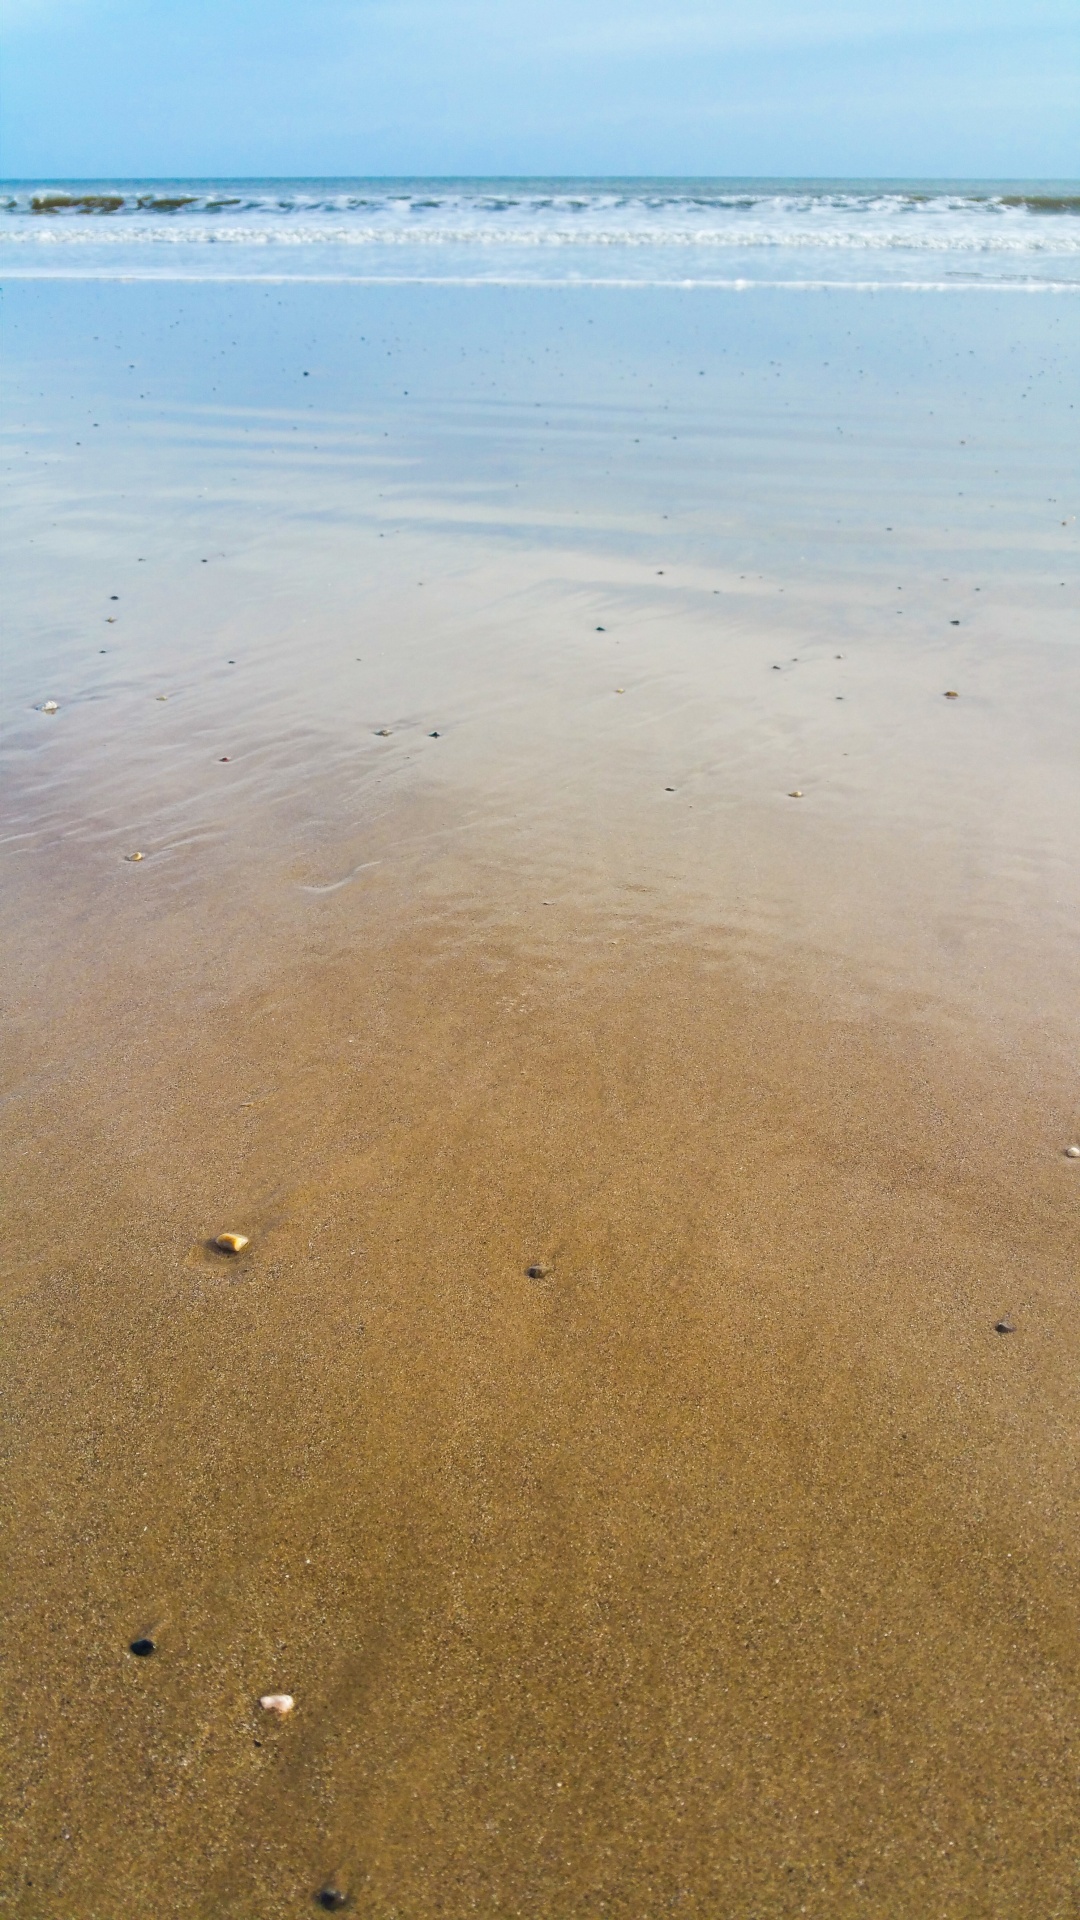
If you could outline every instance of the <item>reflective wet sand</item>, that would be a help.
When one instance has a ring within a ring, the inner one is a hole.
[[[931,304],[698,308],[659,303],[629,323],[603,302],[486,309],[297,293],[264,325],[245,290],[230,313],[114,288],[81,315],[25,294],[22,459],[9,783],[6,1331],[14,1551],[6,1581],[5,1692],[19,1756],[6,1835],[8,1901],[19,1914],[289,1915],[333,1886],[362,1914],[1068,1914],[1075,1904],[1076,1380],[1075,947],[1074,556],[1056,320],[984,307],[974,372],[950,373],[960,323]],[[360,338],[408,365],[401,392],[347,387]],[[299,382],[336,354],[337,389],[300,454]],[[136,336],[155,345],[158,418],[143,418],[125,385]],[[704,327],[731,359],[718,400],[698,401]],[[62,362],[93,426],[77,430],[39,369]],[[820,384],[850,327],[864,352]],[[236,1259],[207,1245],[224,1229],[251,1236]],[[257,1707],[270,1690],[296,1697],[282,1722]]]

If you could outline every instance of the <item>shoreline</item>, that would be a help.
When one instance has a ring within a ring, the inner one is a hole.
[[[550,303],[298,288],[292,293],[13,289],[11,815],[4,844],[7,1429],[12,1521],[0,1674],[18,1756],[4,1838],[7,1900],[27,1920],[167,1909],[180,1920],[286,1920],[332,1880],[369,1919],[456,1920],[474,1909],[541,1920],[690,1916],[1071,1915],[1076,1900],[1076,1406],[1077,996],[1072,474],[1059,318],[1037,308],[924,306],[920,334],[900,302],[710,307],[670,299]]]

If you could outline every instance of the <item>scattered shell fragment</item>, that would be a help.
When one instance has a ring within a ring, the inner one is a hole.
[[[285,1719],[293,1710],[295,1703],[294,1697],[286,1693],[269,1693],[260,1697],[259,1704],[264,1711],[272,1714],[279,1719]]]
[[[143,851],[135,851],[124,857],[129,862],[141,862],[145,857]]]
[[[391,737],[392,730],[385,727],[380,729],[376,730],[377,737]]]
[[[1008,1317],[1004,1317],[995,1322],[995,1331],[1000,1334],[1010,1334],[1016,1331],[1015,1325]]]
[[[944,697],[948,699],[955,699],[959,697],[957,690],[945,690]]]
[[[49,699],[42,704],[40,711],[47,714],[55,714],[59,709],[58,704],[55,700]]]
[[[791,790],[787,797],[798,798],[804,797],[803,790]]]
[[[536,1263],[529,1266],[526,1270],[527,1277],[534,1279],[540,1279],[548,1277],[552,1270],[549,1265],[541,1263]]]
[[[156,696],[157,701],[161,702],[165,702],[168,697],[165,693],[160,695]]]
[[[614,691],[618,694],[624,693],[625,689],[621,687],[617,687]]]
[[[1065,1158],[1073,1159],[1080,1159],[1080,1145],[1075,1144],[1071,1144],[1064,1149]]]
[[[215,1237],[214,1244],[218,1249],[231,1255],[236,1255],[243,1251],[250,1243],[249,1236],[232,1232],[223,1232]]]

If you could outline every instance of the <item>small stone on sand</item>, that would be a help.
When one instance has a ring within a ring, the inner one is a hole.
[[[216,1248],[230,1255],[236,1255],[243,1251],[250,1243],[249,1236],[232,1232],[224,1232],[215,1237],[214,1244]]]
[[[959,696],[957,690],[946,690],[944,697],[948,699],[957,699]]]
[[[144,859],[144,855],[142,851],[135,851],[124,858],[130,862],[139,862]]]
[[[142,1658],[148,1657],[156,1651],[154,1640],[145,1636],[140,1636],[130,1643],[129,1650],[134,1656]]]
[[[383,728],[376,730],[377,737],[391,737],[391,730],[387,728]]]
[[[544,1264],[537,1263],[529,1266],[526,1270],[527,1277],[534,1279],[540,1279],[548,1277],[551,1271],[550,1267]]]
[[[328,1886],[321,1888],[316,1897],[317,1904],[323,1909],[329,1911],[340,1911],[347,1905],[347,1896],[339,1890],[333,1887]]]
[[[995,1331],[1000,1334],[1010,1334],[1016,1331],[1014,1323],[1009,1318],[1001,1318],[995,1325]]]
[[[1072,1144],[1065,1148],[1064,1152],[1066,1157],[1070,1159],[1080,1159],[1080,1145]]]
[[[793,790],[789,792],[788,797],[797,798],[804,797],[802,790]]]
[[[50,699],[43,703],[40,710],[44,713],[49,714],[54,714],[59,710],[57,701]]]

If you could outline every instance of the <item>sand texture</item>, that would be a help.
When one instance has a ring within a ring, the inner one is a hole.
[[[4,841],[4,1560],[0,1690],[7,1727],[0,1910],[22,1920],[286,1920],[338,1895],[364,1920],[849,1920],[1073,1920],[1080,1908],[1077,1388],[1080,1341],[1078,1021],[1075,548],[1058,308],[1020,300],[635,301],[588,295],[166,287],[17,291],[9,814]]]

